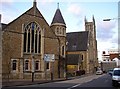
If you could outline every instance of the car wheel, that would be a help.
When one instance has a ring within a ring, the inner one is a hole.
[[[117,82],[118,81],[112,81],[112,86],[116,86],[115,87],[118,85]]]

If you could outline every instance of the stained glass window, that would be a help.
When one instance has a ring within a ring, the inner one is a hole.
[[[34,22],[29,23],[26,27],[25,25],[24,34],[24,52],[27,53],[40,53],[41,41],[41,32],[40,28],[38,24]]]

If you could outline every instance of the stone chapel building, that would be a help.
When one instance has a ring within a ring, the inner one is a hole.
[[[86,71],[86,73],[92,73],[97,65],[97,46],[96,33],[95,20],[93,16],[93,22],[87,22],[86,18],[85,20],[85,31],[81,32],[66,33],[66,24],[59,8],[58,7],[51,23],[51,25],[49,25],[37,7],[37,2],[34,0],[33,5],[32,7],[17,18],[11,22],[7,24],[2,24],[2,33],[0,33],[1,38],[2,36],[2,41],[0,41],[0,45],[2,45],[1,49],[2,53],[0,56],[2,60],[2,79],[6,81],[6,80],[17,79],[32,79],[34,74],[34,79],[47,79],[62,78],[66,77],[67,65],[70,65],[65,63],[72,62],[76,62],[73,59],[80,57],[80,61],[77,61],[77,69],[82,69]],[[68,55],[72,55],[72,57],[71,56],[66,58],[66,54]],[[70,61],[71,59],[73,57],[72,61]]]
[[[98,66],[98,62],[97,49],[96,31],[96,28],[94,16],[93,17],[91,22],[87,21],[86,17],[85,20],[85,31],[73,32],[71,32],[67,33],[66,37],[67,41],[67,69],[68,71],[66,72],[74,74],[77,71],[84,71],[86,73],[95,73],[96,70]]]
[[[49,25],[37,7],[37,3],[35,0],[32,7],[17,18],[11,22],[7,24],[2,24],[2,78],[3,80],[14,79],[31,79],[32,77],[33,72],[34,74],[34,79],[50,79],[51,77],[58,78],[65,77],[65,59],[66,51],[65,53],[66,47],[66,25],[63,17],[59,8],[58,7],[53,18],[52,22],[50,26]]]

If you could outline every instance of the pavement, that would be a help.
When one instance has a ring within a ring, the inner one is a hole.
[[[21,86],[29,85],[40,84],[52,82],[60,81],[64,81],[69,80],[76,79],[87,76],[90,76],[92,74],[87,74],[86,75],[76,76],[74,77],[70,77],[66,79],[67,78],[59,78],[51,80],[51,79],[38,80],[34,80],[32,83],[32,80],[11,80],[4,82],[6,81],[2,82],[2,88],[8,87]]]

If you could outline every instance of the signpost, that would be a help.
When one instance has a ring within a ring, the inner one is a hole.
[[[44,54],[44,61],[50,62],[54,62],[55,60],[55,55],[53,54]]]
[[[52,62],[53,64],[52,65],[52,69],[50,70],[51,72],[51,80],[53,80],[53,75],[54,67],[55,55],[53,54],[44,54],[44,61],[47,62]]]
[[[34,82],[34,77],[35,69],[34,58],[34,54],[32,54],[32,82]]]

